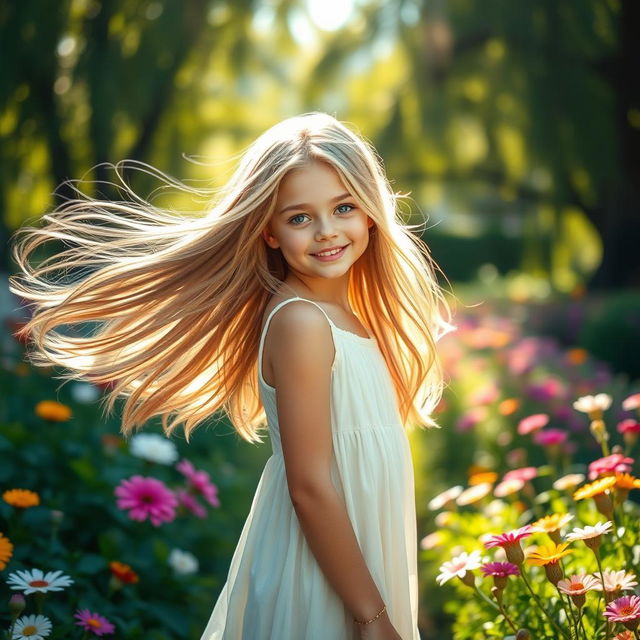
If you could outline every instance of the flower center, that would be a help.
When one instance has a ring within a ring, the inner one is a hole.
[[[24,627],[20,633],[24,636],[32,636],[36,635],[38,630],[36,626],[34,625],[29,625]]]
[[[580,590],[584,589],[584,587],[583,583],[577,582],[570,584],[570,590]]]
[[[100,621],[94,618],[89,618],[87,621],[88,624],[93,627],[98,629],[102,626],[101,625]]]
[[[49,582],[44,580],[34,580],[29,583],[30,586],[35,587],[45,587],[49,586]]]
[[[621,616],[629,616],[635,613],[635,608],[629,605],[625,605],[627,606],[623,606],[618,609],[618,615]]]

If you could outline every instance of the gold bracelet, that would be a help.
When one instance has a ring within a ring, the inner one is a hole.
[[[385,604],[382,609],[376,616],[369,620],[364,622],[360,621],[355,618],[354,619],[355,622],[359,624],[368,624],[374,621],[382,615],[382,614],[386,609],[386,604]]]

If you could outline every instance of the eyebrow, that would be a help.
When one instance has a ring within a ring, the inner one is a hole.
[[[309,208],[312,206],[307,203],[296,204],[290,205],[284,208],[280,211],[278,215],[280,215],[290,210],[297,209],[305,208]],[[350,193],[346,192],[335,197],[330,200],[332,203],[347,197],[352,197]]]

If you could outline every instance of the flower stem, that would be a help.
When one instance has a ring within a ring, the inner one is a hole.
[[[600,558],[599,549],[594,547],[593,552],[596,558],[598,569],[601,578],[602,590],[603,595],[606,593],[605,589],[605,585],[603,573]],[[608,640],[609,636],[609,620],[610,619],[606,618],[605,627],[605,638]],[[605,598],[605,609],[606,607],[606,596]],[[597,617],[597,610],[596,615]]]
[[[499,606],[493,601],[486,596],[478,587],[475,583],[474,583],[473,587],[477,593],[483,600],[489,604],[494,608],[500,611],[501,610]]]
[[[575,636],[576,640],[579,638],[579,631],[578,622],[575,616],[570,597],[567,594],[566,598],[568,605],[568,609],[564,606],[565,598],[562,592],[558,590],[559,597],[562,603],[563,603],[563,607],[567,616],[567,621],[572,620],[575,631]]]
[[[538,606],[554,627],[562,636],[568,640],[572,639],[560,627],[547,611],[537,595],[533,590],[528,579],[523,571],[521,571],[521,576],[523,579],[527,588],[531,594]]]

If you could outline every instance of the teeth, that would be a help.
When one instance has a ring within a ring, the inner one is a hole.
[[[318,253],[315,255],[320,256],[328,256],[333,255],[341,251],[342,249],[343,248],[339,248],[329,252],[327,252]]]

